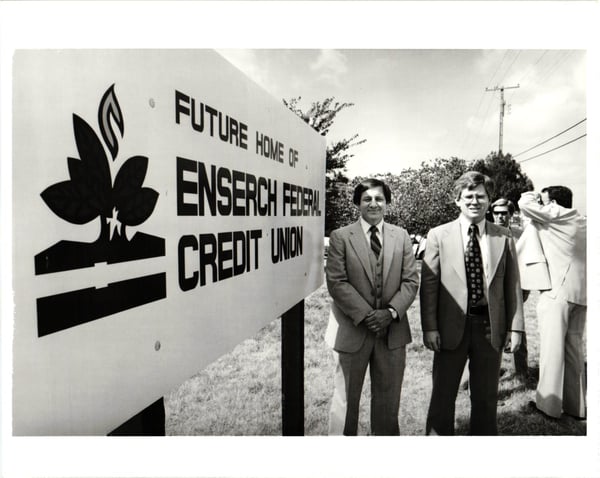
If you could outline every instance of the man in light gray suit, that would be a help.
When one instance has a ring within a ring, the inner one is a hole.
[[[373,435],[399,435],[398,415],[406,352],[405,346],[412,340],[406,312],[416,296],[418,285],[418,275],[410,238],[406,230],[383,221],[386,208],[391,203],[391,191],[385,183],[376,179],[362,181],[354,190],[353,202],[361,212],[358,222],[331,232],[326,269],[328,291],[333,299],[328,326],[325,337],[328,344],[333,347],[336,359],[334,390],[330,412],[329,435],[357,435],[360,398],[367,367],[370,371],[371,385],[371,431]]]
[[[572,191],[564,186],[552,186],[542,190],[541,196],[531,191],[523,193],[518,204],[524,216],[530,219],[538,234],[542,250],[546,260],[551,284],[548,290],[541,292],[537,307],[538,327],[540,334],[540,370],[535,403],[532,407],[553,418],[559,418],[562,412],[578,419],[586,419],[586,380],[583,347],[587,308],[586,265],[586,220],[572,206]]]

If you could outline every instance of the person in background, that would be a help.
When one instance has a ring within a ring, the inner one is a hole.
[[[426,246],[427,239],[425,237],[420,234],[416,234],[415,239],[417,245],[414,252],[416,259],[420,260],[423,257]]]
[[[509,229],[515,241],[517,241],[521,235],[522,231],[518,228],[511,228],[511,220],[515,210],[514,204],[509,200],[505,198],[499,198],[491,204],[490,208],[494,223],[498,225]],[[514,352],[513,356],[515,372],[515,378],[522,384],[526,384],[528,376],[528,356],[526,334],[524,330],[522,337],[521,346]],[[523,303],[527,300],[529,294],[529,290],[523,290]]]
[[[541,205],[546,205],[550,204],[551,200],[549,196],[549,188],[546,187],[541,190],[539,195],[538,198],[538,203],[543,204]]]
[[[515,245],[508,230],[485,220],[490,194],[493,184],[490,178],[478,172],[468,171],[455,182],[454,197],[460,212],[458,219],[430,230],[422,266],[420,294],[421,319],[424,345],[434,351],[432,392],[426,423],[426,434],[454,435],[455,403],[464,367],[468,359],[471,403],[470,435],[496,435],[499,373],[503,349],[510,343],[510,351],[514,352],[519,347],[523,330],[522,298]]]
[[[552,186],[543,189],[541,193],[526,192],[521,195],[519,206],[522,214],[530,219],[532,225],[536,228],[546,261],[550,280],[550,289],[541,292],[537,307],[538,325],[540,336],[540,370],[535,402],[529,402],[533,411],[540,411],[547,417],[558,418],[564,413],[578,419],[586,419],[586,380],[583,347],[587,308],[586,257],[586,220],[572,206],[572,191],[564,186]]]
[[[511,220],[515,212],[515,208],[513,202],[505,198],[499,198],[491,204],[490,209],[494,223],[507,228],[510,230],[515,241],[520,237],[521,231],[516,232],[512,230],[511,224]]]
[[[332,298],[331,311],[325,337],[326,342],[333,347],[336,364],[334,379],[334,389],[329,418],[329,435],[357,435],[360,398],[366,371],[369,367],[371,382],[371,434],[376,435],[399,435],[398,415],[406,354],[406,346],[412,339],[406,312],[416,297],[418,285],[418,274],[410,237],[404,229],[383,221],[387,206],[391,201],[391,191],[385,183],[376,179],[369,179],[360,183],[354,190],[353,201],[360,213],[359,221],[331,232],[326,268],[327,288]]]

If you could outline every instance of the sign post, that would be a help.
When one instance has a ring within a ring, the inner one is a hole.
[[[110,436],[165,436],[165,417],[164,398],[161,398],[131,418],[108,434]]]
[[[282,335],[282,435],[287,436],[300,436],[304,434],[304,300],[302,300],[284,314],[281,319]]]
[[[13,283],[15,295],[13,363],[13,434],[18,435],[103,435],[110,433],[258,330],[299,303],[322,283],[325,162],[325,139],[214,52],[202,50],[18,50],[13,59]]]

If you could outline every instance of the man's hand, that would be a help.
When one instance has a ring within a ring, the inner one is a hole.
[[[520,347],[522,340],[522,332],[518,332],[512,331],[509,336],[507,333],[504,347],[504,351],[508,353],[513,353],[517,351]]]
[[[424,345],[429,349],[435,352],[439,352],[441,348],[441,338],[438,330],[428,331],[424,332],[423,339]]]
[[[387,309],[379,309],[371,311],[366,317],[364,321],[368,329],[374,333],[379,337],[382,336],[392,320],[392,316],[389,310]]]

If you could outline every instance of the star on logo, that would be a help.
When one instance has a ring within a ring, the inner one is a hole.
[[[113,209],[111,217],[108,217],[107,220],[109,227],[109,240],[111,240],[112,239],[114,234],[117,233],[118,235],[118,231],[121,226],[121,222],[117,219],[118,212],[117,214],[117,207],[113,208]]]

